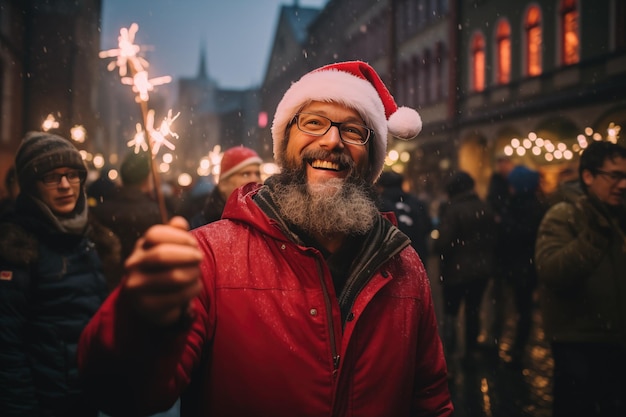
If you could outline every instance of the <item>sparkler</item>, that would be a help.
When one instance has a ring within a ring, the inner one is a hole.
[[[149,93],[154,90],[155,86],[161,85],[171,82],[172,78],[168,76],[149,78],[147,70],[149,66],[148,61],[138,55],[141,49],[139,45],[135,45],[135,36],[139,27],[134,23],[128,28],[121,28],[118,40],[118,48],[101,51],[98,57],[105,58],[117,58],[108,64],[107,69],[112,71],[118,68],[122,84],[132,86],[132,91],[136,93],[135,101],[140,104],[143,118],[143,127],[140,123],[136,123],[136,133],[132,140],[127,142],[128,147],[133,147],[136,154],[140,150],[149,151],[152,157],[150,161],[152,176],[155,186],[155,191],[163,223],[167,223],[167,214],[159,177],[156,166],[153,160],[163,145],[173,151],[176,146],[168,139],[178,139],[179,135],[172,131],[172,123],[179,117],[179,113],[172,117],[172,111],[168,110],[168,115],[163,119],[158,128],[154,129],[155,113],[153,109],[148,109]]]

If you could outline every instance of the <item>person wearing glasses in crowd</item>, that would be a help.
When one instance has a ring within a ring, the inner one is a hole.
[[[87,169],[77,149],[67,140],[59,136],[42,132],[30,132],[24,138],[15,156],[15,165],[20,188],[15,210],[0,220],[0,411],[2,417],[25,416],[96,416],[98,411],[84,395],[82,384],[79,380],[76,354],[80,333],[108,294],[105,276],[107,266],[119,262],[120,242],[111,231],[89,220],[84,187],[87,174]]]
[[[626,416],[626,382],[623,377],[626,373],[626,148],[608,141],[593,141],[581,154],[578,172],[583,195],[574,202],[561,202],[551,207],[544,217],[539,228],[535,251],[536,266],[541,287],[543,321],[554,359],[553,413],[554,417],[567,416]]]
[[[226,205],[222,219],[187,232],[187,223],[180,217],[148,230],[126,263],[125,279],[94,317],[81,336],[79,362],[89,392],[113,414],[140,415],[168,408],[182,394],[181,415],[218,416],[451,416],[453,409],[448,388],[447,372],[426,270],[406,236],[376,209],[375,182],[383,169],[388,133],[406,139],[417,136],[422,122],[416,110],[398,106],[373,68],[362,61],[329,64],[305,75],[287,90],[276,109],[272,127],[274,156],[282,172],[269,177],[263,185],[249,184],[236,190]]]

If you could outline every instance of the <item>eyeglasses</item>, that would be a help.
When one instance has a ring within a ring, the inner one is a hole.
[[[56,186],[61,183],[62,178],[65,177],[70,184],[77,184],[86,179],[86,172],[81,170],[69,170],[68,172],[62,173],[51,172],[44,175],[40,178],[44,185],[48,187],[52,187]]]
[[[621,181],[626,179],[626,173],[617,171],[610,171],[612,172],[602,170],[600,169],[596,169],[595,172],[597,174],[603,175],[607,177],[613,182],[617,183]]]
[[[307,134],[315,136],[324,136],[334,125],[338,128],[340,137],[343,142],[356,145],[365,145],[373,134],[373,130],[366,126],[352,122],[335,122],[328,118],[317,114],[309,113],[297,113],[294,117],[299,130]]]

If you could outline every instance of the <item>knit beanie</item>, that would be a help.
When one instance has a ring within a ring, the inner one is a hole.
[[[510,172],[507,178],[510,186],[519,194],[535,193],[539,187],[540,177],[539,173],[524,166],[518,165]]]
[[[422,129],[422,121],[416,110],[406,107],[399,107],[375,70],[367,63],[360,61],[347,61],[328,65],[309,72],[292,85],[286,92],[277,107],[272,124],[273,151],[275,159],[280,163],[280,155],[287,127],[301,108],[311,101],[330,102],[339,103],[357,111],[363,119],[366,125],[373,129],[374,133],[370,151],[371,159],[371,175],[367,180],[374,183],[382,171],[386,155],[387,139],[388,133],[397,138],[407,140],[416,137]]]
[[[28,132],[23,139],[17,151],[15,159],[15,164],[19,185],[22,190],[30,190],[41,176],[50,171],[62,167],[66,167],[73,168],[78,170],[87,171],[87,168],[78,150],[69,140],[57,135],[45,132]]]
[[[132,185],[139,184],[148,178],[151,170],[151,163],[149,152],[141,151],[137,153],[133,151],[129,151],[126,155],[120,168],[120,175],[123,185]]]
[[[474,190],[475,183],[474,179],[467,173],[463,171],[458,171],[452,175],[446,184],[446,191],[449,197],[451,197],[470,191]]]
[[[222,157],[220,165],[220,174],[219,179],[220,181],[229,177],[236,173],[238,171],[247,166],[254,164],[262,164],[263,161],[255,151],[249,148],[242,146],[236,146],[225,151]]]

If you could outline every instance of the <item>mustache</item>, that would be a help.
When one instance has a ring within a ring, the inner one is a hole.
[[[341,152],[335,152],[327,151],[323,149],[308,149],[310,150],[305,150],[302,154],[303,163],[309,163],[315,160],[323,160],[338,164],[341,169],[347,169],[354,170],[356,166],[354,161],[347,155]]]

